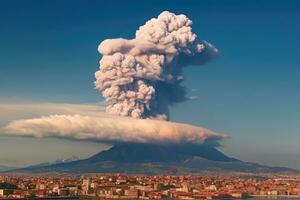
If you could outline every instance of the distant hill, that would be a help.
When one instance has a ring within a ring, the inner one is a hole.
[[[12,167],[0,165],[0,172],[2,172],[14,169],[14,167]]]
[[[86,159],[67,162],[56,163],[47,165],[37,165],[11,171],[12,172],[20,172],[41,173],[52,172],[75,173],[122,173],[145,174],[164,174],[171,169],[174,172],[178,174],[187,173],[198,173],[204,171],[240,172],[268,172],[272,173],[283,172],[299,172],[299,171],[292,169],[280,167],[273,167],[265,166],[254,163],[243,162],[234,158],[231,158],[225,155],[214,147],[206,145],[193,145],[189,144],[183,145],[166,145],[148,144],[125,143],[121,144],[118,144],[105,151],[103,151]]]
[[[48,166],[57,164],[66,163],[74,161],[79,160],[79,158],[73,155],[69,158],[63,159],[58,159],[52,162],[45,162],[34,165],[28,167],[26,168],[31,168],[31,167],[35,168]]]

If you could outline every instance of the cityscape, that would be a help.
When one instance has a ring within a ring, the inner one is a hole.
[[[18,198],[18,199],[37,198],[48,199],[46,198],[85,199],[238,199],[256,197],[300,197],[300,176],[279,175],[275,176],[257,176],[248,174],[232,175],[221,175],[217,176],[213,175],[202,175],[196,176],[184,175],[180,176],[168,175],[153,176],[137,175],[115,174],[94,174],[92,175],[72,176],[63,175],[49,176],[45,175],[37,176],[22,175],[18,176],[0,176],[0,195],[1,199]]]
[[[0,0],[0,187],[0,200],[110,200],[114,199],[211,200],[300,200],[300,55],[300,0],[121,0]]]

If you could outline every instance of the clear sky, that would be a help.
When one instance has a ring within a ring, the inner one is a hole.
[[[173,121],[185,122],[206,127],[231,136],[222,142],[221,150],[230,155],[246,161],[258,162],[264,164],[294,167],[300,169],[300,92],[300,39],[300,2],[289,0],[261,0],[191,1],[187,0],[159,1],[65,1],[58,0],[32,1],[1,0],[0,8],[0,104],[49,103],[86,104],[100,102],[104,100],[94,88],[94,73],[98,68],[99,54],[96,47],[103,39],[120,37],[133,38],[137,28],[151,18],[166,10],[179,14],[186,14],[193,22],[193,30],[199,37],[212,43],[219,49],[220,55],[212,62],[205,66],[187,68],[184,72],[186,80],[184,84],[188,87],[189,94],[199,98],[194,100],[177,105],[171,109],[171,117]],[[8,137],[0,133],[0,165],[20,166],[63,158],[75,155],[82,158],[106,148],[104,144],[85,142],[76,142],[52,138],[44,139]],[[0,106],[0,126],[15,118],[6,114],[14,112],[11,104],[8,110]],[[25,113],[23,112],[16,118],[23,118],[37,112],[34,108]]]

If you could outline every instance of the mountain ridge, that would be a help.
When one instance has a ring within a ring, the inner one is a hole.
[[[266,172],[270,173],[287,172],[299,172],[298,170],[282,167],[270,167],[254,163],[246,162],[233,158],[227,156],[214,147],[209,145],[183,144],[177,145],[149,144],[127,143],[122,143],[120,144],[116,144],[109,149],[98,153],[86,159],[60,163],[57,163],[44,166],[32,166],[20,169],[10,171],[10,172],[33,173],[53,172],[72,173],[76,174],[87,173],[118,173],[141,174],[148,174],[152,175],[157,174],[164,174],[171,169],[174,173],[179,174],[189,173],[193,174],[205,171],[244,172]]]
[[[2,172],[14,169],[17,167],[6,166],[4,165],[0,165],[0,172]]]

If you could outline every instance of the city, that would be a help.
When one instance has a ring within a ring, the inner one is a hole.
[[[300,0],[153,0],[149,1],[131,0],[118,1],[98,0],[0,0],[0,53],[0,200],[101,200],[130,199],[239,200],[300,200],[300,55]]]
[[[256,197],[280,197],[284,196],[289,197],[300,197],[300,178],[285,176],[268,177],[258,176],[236,176],[226,175],[210,176],[206,175],[196,176],[175,176],[171,175],[159,176],[131,175],[121,174],[94,174],[92,175],[72,176],[68,175],[62,176],[24,176],[0,176],[0,195],[1,199],[17,198],[22,199],[27,198],[58,199],[56,198],[75,199],[169,199],[236,199]]]

